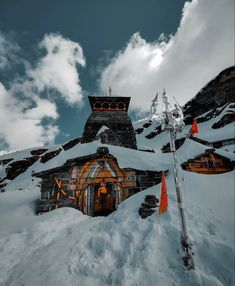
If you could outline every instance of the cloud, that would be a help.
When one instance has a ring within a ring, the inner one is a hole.
[[[28,102],[21,103],[15,96],[5,89],[5,88],[0,82],[0,104],[1,108],[0,117],[0,138],[6,142],[10,149],[17,150],[15,149],[25,148],[44,145],[53,143],[55,137],[58,133],[59,130],[57,125],[50,124],[43,126],[41,121],[46,118],[50,118],[51,122],[59,117],[56,110],[56,105],[52,103],[45,99],[41,99],[38,97],[33,100],[30,99]],[[33,103],[34,107],[30,109],[30,107]]]
[[[116,55],[102,72],[100,79],[100,87],[102,91],[107,90],[107,86],[112,86],[113,93],[123,96],[132,96],[131,108],[140,111],[145,111],[149,109],[150,103],[157,91],[161,91],[165,88],[170,96],[173,96],[182,104],[190,99],[210,80],[223,69],[234,64],[234,5],[233,0],[207,0],[203,1],[197,0],[190,2],[186,2],[183,9],[182,18],[178,29],[175,35],[171,37],[166,41],[162,34],[156,42],[150,43],[146,42],[138,33],[134,34],[125,48]]]
[[[62,99],[68,104],[81,103],[83,96],[76,65],[85,66],[85,59],[83,55],[82,49],[79,44],[64,38],[61,35],[55,34],[44,35],[44,38],[38,46],[45,51],[45,55],[38,60],[35,67],[32,67],[30,63],[23,59],[25,69],[25,75],[17,78],[12,81],[7,89],[0,81],[0,142],[2,147],[7,145],[9,149],[18,149],[44,145],[52,144],[59,132],[59,128],[56,124],[56,119],[60,116],[57,112],[57,107],[56,102]],[[6,68],[6,65],[10,65],[16,54],[16,46],[4,36],[0,33],[0,68]],[[57,91],[56,96],[51,103],[51,98],[45,98],[46,94],[53,90]]]
[[[0,35],[0,69],[2,69],[7,66],[8,60],[7,53],[9,46],[9,45],[7,41],[4,36],[3,36],[1,32]]]
[[[17,53],[18,53],[20,49],[17,43],[12,43],[14,42],[10,40],[10,37],[6,37],[0,30],[0,70],[7,69],[14,63],[19,62],[17,63],[21,63],[21,61],[18,56]]]
[[[80,84],[79,75],[76,68],[77,63],[83,67],[85,66],[85,60],[81,46],[79,44],[68,39],[63,38],[61,35],[54,34],[46,35],[40,44],[40,48],[45,49],[47,54],[43,57],[37,65],[35,69],[31,69],[27,71],[28,76],[32,81],[33,86],[37,88],[40,93],[47,89],[53,89],[57,90],[60,94],[69,104],[73,104],[81,101],[83,97],[82,90]]]

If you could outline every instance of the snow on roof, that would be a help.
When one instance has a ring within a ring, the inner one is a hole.
[[[161,157],[161,153],[153,153],[141,151],[136,150],[117,146],[113,146],[99,143],[100,142],[90,142],[92,143],[79,144],[72,148],[66,151],[62,151],[59,155],[48,161],[47,163],[43,164],[39,162],[36,163],[37,166],[35,171],[39,172],[51,169],[63,165],[67,160],[80,157],[86,156],[91,154],[95,154],[98,147],[108,147],[110,154],[117,158],[118,163],[120,168],[132,168],[142,170],[153,170],[160,171],[166,168],[166,164],[162,163]]]
[[[97,134],[95,135],[99,135],[106,130],[109,129],[106,125],[103,125],[99,130]]]
[[[229,152],[222,149],[209,148],[209,147],[194,141],[188,138],[187,137],[184,143],[176,152],[179,163],[182,164],[190,159],[193,159],[203,154],[209,149],[214,149],[217,154],[224,157],[229,159],[234,162],[235,158],[235,154],[233,152]]]

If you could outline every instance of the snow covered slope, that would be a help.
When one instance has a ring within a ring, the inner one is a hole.
[[[160,195],[160,184],[152,187],[129,198],[120,205],[117,211],[106,217],[91,218],[74,209],[66,208],[58,209],[42,216],[34,216],[35,201],[40,198],[39,179],[30,176],[35,172],[49,169],[61,165],[68,159],[95,153],[98,146],[105,146],[98,141],[87,144],[80,144],[78,137],[67,145],[57,145],[48,149],[36,148],[0,155],[0,188],[4,186],[5,192],[0,193],[0,286],[62,286],[66,285],[73,286],[104,286],[108,285],[119,286],[147,286],[158,285],[162,286],[175,285],[230,286],[234,285],[234,188],[235,171],[217,175],[202,175],[181,170],[184,190],[184,204],[189,235],[193,245],[195,264],[195,271],[184,271],[180,246],[180,230],[171,159],[171,153],[162,153],[162,148],[169,143],[169,133],[162,132],[158,122],[152,118],[147,118],[134,123],[139,151],[113,146],[108,146],[110,153],[117,157],[120,167],[132,167],[137,169],[160,170],[168,169],[167,183],[169,194],[169,212],[159,217],[156,213],[145,219],[139,218],[138,210],[146,194]],[[193,139],[186,138],[191,126],[187,125],[177,139],[185,138],[183,145],[176,152],[180,164],[202,153],[208,148],[215,147],[217,153],[235,161],[234,145],[234,122],[226,123],[227,118],[234,112],[234,104],[230,102],[219,107],[197,115],[199,132]],[[154,154],[139,150],[155,150]]]
[[[155,214],[144,220],[139,217],[138,210],[146,194],[154,194],[159,197],[160,185],[153,187],[130,198],[120,205],[116,212],[107,217],[90,218],[73,209],[66,208],[57,210],[38,217],[34,215],[34,202],[41,195],[36,181],[32,181],[31,172],[51,168],[64,163],[67,159],[92,153],[102,144],[96,142],[85,144],[79,144],[67,151],[63,151],[57,156],[42,165],[39,160],[6,186],[6,192],[0,194],[0,285],[22,285],[26,286],[57,285],[103,285],[220,285],[233,285],[234,271],[234,171],[225,174],[208,176],[182,171],[186,200],[188,230],[195,254],[196,271],[184,272],[181,257],[178,214],[171,165],[171,154],[160,152],[161,146],[169,141],[167,132],[163,132],[152,139],[144,139],[143,134],[138,137],[138,144],[142,140],[147,148],[155,147],[156,153],[142,152],[114,146],[109,146],[110,153],[117,157],[121,167],[130,167],[152,169],[169,169],[167,180],[170,203],[169,212],[161,216]],[[209,147],[189,139],[186,139],[185,143],[178,149],[177,154],[180,164],[202,152]],[[4,159],[12,157],[18,160],[29,155],[30,149],[20,153],[4,155]],[[232,159],[234,153],[229,151],[217,149],[225,156]],[[198,128],[202,130],[205,123],[201,123]],[[156,142],[149,145],[152,140]],[[161,140],[156,139],[161,136]]]
[[[60,286],[67,285],[98,285],[102,286],[109,285],[212,285],[233,285],[234,247],[234,211],[233,172],[228,173],[217,176],[208,176],[183,172],[185,180],[185,189],[187,193],[187,212],[188,230],[194,246],[196,270],[189,272],[184,271],[181,260],[178,215],[176,204],[172,169],[167,180],[169,191],[170,207],[169,212],[161,216],[154,215],[144,220],[139,217],[138,209],[146,194],[155,194],[159,198],[160,186],[153,187],[126,200],[116,212],[105,218],[100,217],[92,218],[82,215],[79,211],[67,208],[59,209],[39,217],[33,215],[33,201],[37,195],[30,190],[18,192],[14,191],[2,194],[0,202],[1,228],[0,250],[1,254],[0,265],[0,285],[22,285],[27,286],[56,285]]]
[[[228,114],[235,113],[235,104],[226,104],[220,108],[217,108],[217,111],[213,117],[200,123],[200,118],[205,118],[207,113],[211,112],[211,110],[197,117],[199,130],[199,133],[193,136],[202,140],[203,140],[204,145],[212,147],[214,142],[215,143],[218,141],[224,141],[223,149],[230,151],[235,151],[235,134],[234,121],[219,128],[214,128],[215,124],[219,122],[222,118]],[[145,118],[147,119],[140,120],[134,123],[134,127],[136,131],[136,133],[138,148],[143,149],[151,149],[158,150],[160,149],[169,142],[169,136],[166,135],[166,132],[162,132],[160,126],[159,122],[151,118]],[[191,125],[186,125],[182,133],[179,133],[177,139],[181,138],[186,137],[190,130]]]

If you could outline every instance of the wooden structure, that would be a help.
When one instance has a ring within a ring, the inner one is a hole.
[[[130,119],[127,112],[129,107],[130,97],[119,97],[109,95],[111,96],[99,97],[88,97],[92,111],[85,125],[83,135],[81,141],[83,143],[87,143],[95,140],[96,137],[100,130],[105,126],[107,129],[103,133],[102,139],[102,143],[113,145],[127,147],[125,148],[137,149],[136,142],[135,133]]]
[[[115,210],[121,202],[133,194],[161,182],[161,172],[147,171],[138,170],[130,168],[125,168],[121,169],[118,165],[117,159],[110,154],[107,147],[100,147],[95,154],[76,158],[69,160],[62,166],[49,170],[33,174],[42,179],[41,192],[41,199],[36,208],[36,213],[38,214],[62,207],[72,207],[80,210],[85,214],[90,216],[107,215]]]
[[[206,152],[200,155],[195,158],[188,161],[182,164],[182,168],[185,170],[202,174],[216,174],[228,172],[234,169],[234,162],[231,162],[229,159],[222,156],[216,153],[214,149],[207,149]]]

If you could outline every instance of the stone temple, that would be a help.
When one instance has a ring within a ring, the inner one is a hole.
[[[120,168],[117,158],[110,154],[107,145],[98,148],[88,155],[84,156],[77,154],[77,157],[67,160],[64,164],[48,170],[48,169],[34,174],[35,177],[41,178],[41,198],[36,207],[36,213],[40,214],[62,207],[70,207],[75,208],[87,215],[92,216],[107,215],[116,210],[121,202],[136,193],[157,184],[161,181],[161,171],[138,170],[130,167],[124,168]],[[81,143],[86,143],[91,142],[99,138],[102,143],[124,147],[133,149],[137,149],[135,134],[131,121],[127,113],[130,101],[130,97],[123,97],[111,96],[111,88],[110,95],[103,97],[88,97],[92,111],[85,125]]]
[[[83,134],[82,139],[82,143],[86,143],[94,141],[97,135],[100,134],[101,142],[106,144],[120,146],[133,149],[137,149],[134,129],[130,118],[127,112],[129,107],[130,97],[104,96],[106,97],[89,97],[90,107],[91,105],[92,112],[87,121],[85,125]]]

